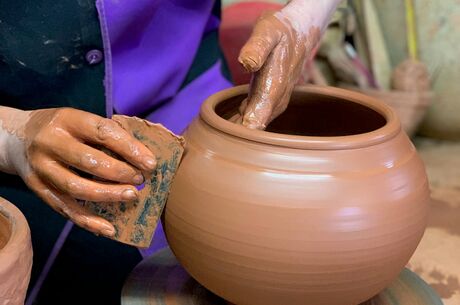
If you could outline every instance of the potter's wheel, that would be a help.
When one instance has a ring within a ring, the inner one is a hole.
[[[179,264],[168,247],[138,264],[128,278],[123,288],[122,295],[122,305],[227,305],[226,301],[210,292],[193,279],[187,273]],[[442,305],[442,302],[433,290],[419,277],[414,273],[405,268],[401,273],[398,279],[393,282],[389,287],[377,296],[361,305]]]

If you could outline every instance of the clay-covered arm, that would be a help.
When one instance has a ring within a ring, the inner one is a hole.
[[[148,148],[129,134],[114,121],[86,112],[69,108],[60,108],[26,111],[0,106],[0,171],[19,175],[30,189],[55,210],[70,219],[78,225],[98,234],[112,237],[116,231],[109,222],[84,210],[77,200],[85,200],[110,202],[131,201],[137,198],[138,192],[135,186],[143,182],[142,171],[149,172],[155,168],[155,158]],[[96,146],[105,147],[122,157],[126,162],[118,160],[95,148]],[[76,169],[106,180],[103,182],[82,177],[77,173]]]
[[[249,96],[242,104],[240,108],[240,123],[250,128],[257,129],[264,129],[269,123],[286,109],[293,89],[298,80],[306,59],[317,44],[340,0],[292,0],[287,5],[277,12],[266,12],[258,21],[251,36],[240,52],[239,60],[246,70],[254,73],[250,86]]]

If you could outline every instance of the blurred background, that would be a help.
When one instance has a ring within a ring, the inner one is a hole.
[[[354,90],[379,98],[394,108],[401,120],[403,127],[411,137],[426,165],[431,187],[433,200],[428,229],[409,266],[436,290],[446,305],[460,305],[460,83],[460,0],[354,0],[342,2],[317,49],[305,65],[300,83],[337,86]],[[223,0],[223,21],[220,33],[220,40],[235,84],[249,83],[250,75],[244,72],[237,61],[238,53],[250,34],[253,26],[263,10],[280,8],[287,1],[275,0],[258,1],[236,0]]]

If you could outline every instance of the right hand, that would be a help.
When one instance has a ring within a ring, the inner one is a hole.
[[[259,18],[249,39],[242,48],[238,59],[248,72],[254,73],[250,85],[248,97],[242,103],[240,107],[240,117],[235,117],[236,122],[252,129],[265,129],[267,125],[287,108],[293,90],[303,69],[305,60],[309,57],[319,41],[335,9],[341,0],[290,0],[286,6],[276,12],[266,12]]]
[[[141,172],[152,172],[156,165],[155,157],[148,148],[132,136],[114,121],[86,112],[69,108],[57,108],[32,111],[28,112],[25,122],[13,133],[17,139],[8,145],[9,159],[15,171],[35,193],[55,210],[68,218],[78,225],[97,234],[108,236],[113,236],[115,232],[114,226],[104,219],[88,213],[76,200],[88,200],[98,202],[108,202],[131,201],[138,199],[138,190],[133,186],[142,184],[144,179]],[[120,156],[128,162],[118,160],[95,148],[95,145],[104,147]],[[105,180],[104,182],[82,177],[71,169],[77,169]]]
[[[265,12],[259,19],[249,39],[241,50],[238,60],[248,72],[254,73],[250,85],[248,97],[242,103],[239,110],[241,117],[238,122],[251,129],[265,129],[267,125],[287,108],[292,91],[299,78],[306,59],[320,39],[320,29],[312,25],[308,31],[299,31],[292,25],[299,22],[285,17],[282,10],[275,12]]]

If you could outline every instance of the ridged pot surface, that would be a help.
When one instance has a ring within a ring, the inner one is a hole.
[[[23,305],[29,281],[32,264],[32,248],[30,232],[26,219],[20,211],[12,204],[0,197],[0,305]]]
[[[429,202],[428,184],[423,164],[392,110],[380,102],[360,94],[326,87],[298,87],[286,112],[268,127],[269,132],[249,130],[226,120],[234,115],[247,90],[246,85],[226,90],[212,96],[204,103],[199,118],[192,123],[185,135],[187,143],[186,153],[174,180],[165,213],[165,229],[170,246],[184,268],[199,282],[216,294],[237,305],[356,305],[374,296],[396,278],[415,250],[424,232]]]

